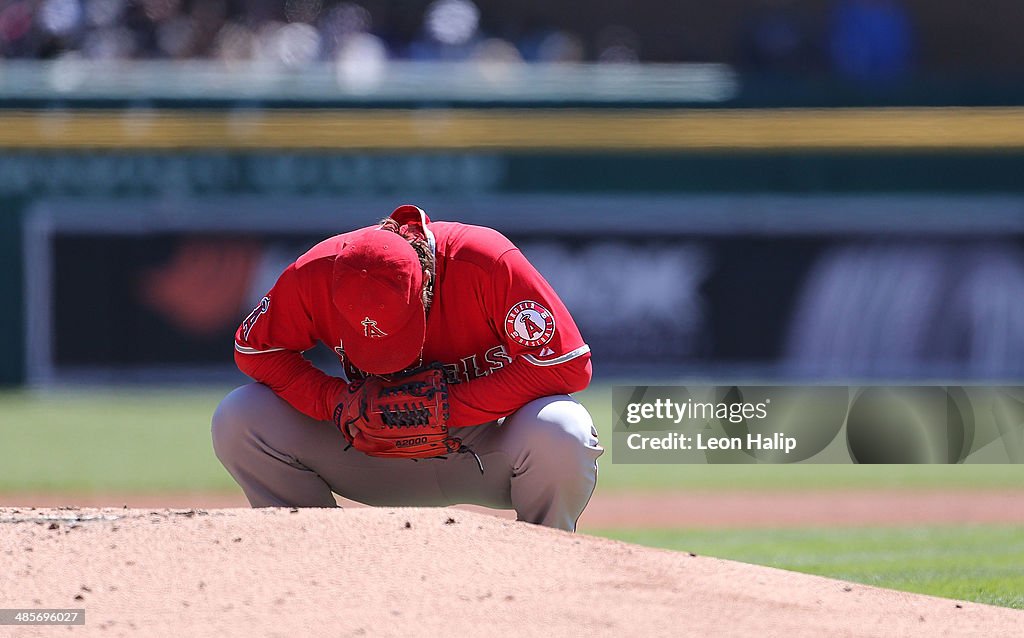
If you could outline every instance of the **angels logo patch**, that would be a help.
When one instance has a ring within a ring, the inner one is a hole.
[[[510,338],[522,345],[528,347],[537,347],[548,343],[553,337],[555,329],[555,320],[550,311],[539,303],[532,301],[523,301],[514,305],[507,314],[505,322],[505,329]]]

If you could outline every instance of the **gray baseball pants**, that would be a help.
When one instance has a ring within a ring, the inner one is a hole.
[[[598,457],[603,453],[591,417],[585,408],[569,395],[549,396],[532,401],[499,422],[452,430],[479,458],[483,472],[472,454],[460,453],[441,458],[415,460],[371,457],[350,447],[333,423],[316,421],[300,413],[262,384],[254,383],[235,389],[220,403],[212,418],[213,445],[217,456],[239,484],[253,507],[283,506],[300,507],[336,507],[333,494],[368,505],[426,507],[471,504],[516,511],[519,520],[572,531],[595,489]]]

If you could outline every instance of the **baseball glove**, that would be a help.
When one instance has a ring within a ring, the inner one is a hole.
[[[449,413],[447,384],[441,365],[434,365],[407,374],[398,379],[390,380],[373,377],[351,383],[334,411],[334,421],[350,445],[369,455],[380,457],[419,458],[435,457],[462,451],[462,441],[450,435],[448,424]]]

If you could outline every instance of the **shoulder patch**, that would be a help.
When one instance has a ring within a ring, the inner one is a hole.
[[[528,347],[538,347],[549,343],[553,337],[555,329],[555,321],[551,312],[546,308],[537,302],[526,300],[513,305],[506,315],[505,324],[506,332],[510,338],[521,345]]]

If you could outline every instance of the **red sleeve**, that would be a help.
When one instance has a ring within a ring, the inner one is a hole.
[[[330,421],[336,401],[345,386],[345,381],[325,374],[300,354],[316,345],[312,320],[302,287],[301,278],[293,263],[284,271],[275,285],[240,325],[235,335],[235,361],[240,370],[255,380],[264,384],[299,411],[315,419]]]
[[[498,260],[492,273],[490,287],[483,296],[495,330],[513,362],[487,376],[451,386],[449,397],[452,425],[457,427],[481,424],[509,415],[530,401],[541,397],[576,392],[586,388],[591,378],[590,352],[568,310],[548,283],[516,248],[504,253]]]

